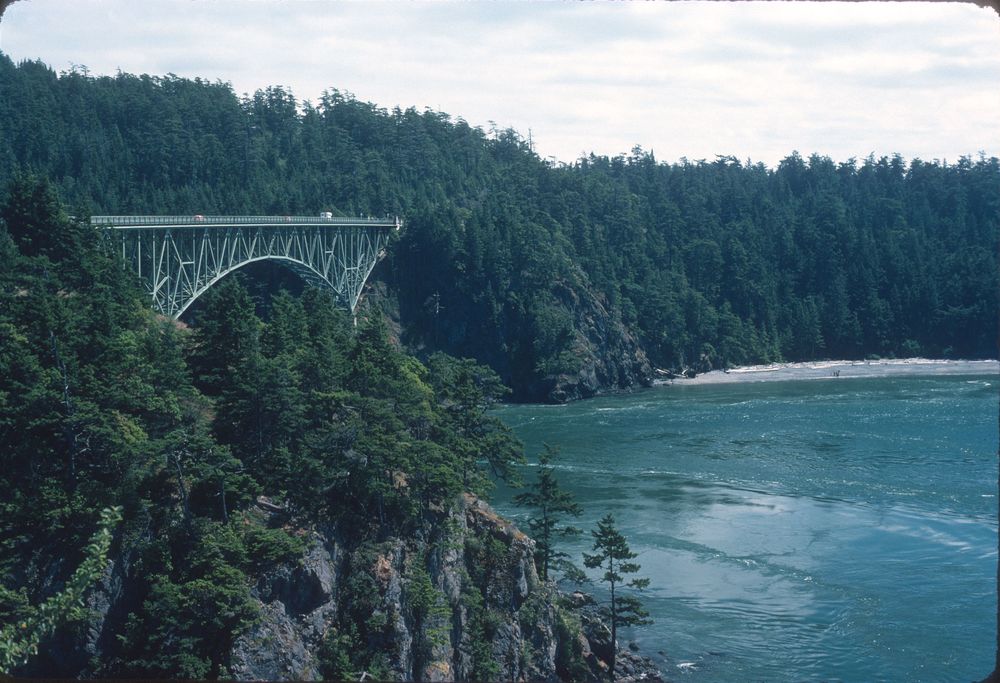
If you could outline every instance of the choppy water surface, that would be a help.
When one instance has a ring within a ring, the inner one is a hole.
[[[578,524],[589,530],[608,510],[614,513],[652,583],[644,599],[656,623],[629,634],[671,679],[694,681],[966,681],[984,678],[992,668],[996,639],[997,485],[997,380],[994,376],[849,379],[658,388],[627,396],[596,399],[563,406],[512,406],[498,412],[525,443],[531,461],[544,441],[561,446],[560,481],[586,509]],[[512,492],[501,487],[493,497],[496,507],[517,520],[526,512],[509,504]],[[590,545],[589,534],[565,548],[577,556]]]

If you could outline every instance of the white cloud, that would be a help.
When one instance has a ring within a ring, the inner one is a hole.
[[[532,135],[538,153],[568,161],[585,152],[615,154],[640,144],[664,160],[731,155],[774,163],[794,150],[825,153],[839,160],[874,153],[951,159],[983,149],[996,155],[1000,131],[1000,25],[993,11],[951,3],[464,3],[447,2],[371,3],[158,0],[138,3],[127,0],[32,0],[11,5],[0,24],[0,48],[14,59],[40,58],[58,70],[85,63],[94,73],[169,73],[230,81],[238,93],[278,84],[290,87],[298,98],[316,100],[325,88],[339,88],[384,107],[432,107],[488,128],[490,120]]]

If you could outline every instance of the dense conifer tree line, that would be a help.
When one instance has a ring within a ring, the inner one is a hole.
[[[565,166],[546,162],[513,130],[481,130],[441,112],[379,108],[332,89],[316,103],[300,102],[279,86],[239,98],[228,84],[163,76],[90,77],[81,69],[58,75],[40,62],[14,63],[0,55],[0,184],[24,167],[50,178],[75,213],[149,213],[396,214],[408,225],[382,273],[398,297],[405,341],[413,348],[442,350],[489,364],[520,398],[533,398],[530,388],[539,377],[575,372],[573,301],[564,292],[595,292],[614,317],[635,333],[655,366],[705,368],[760,361],[879,356],[987,357],[995,355],[1000,162],[995,158],[908,162],[897,156],[841,161],[792,153],[774,168],[730,158],[664,164],[640,149],[613,158],[590,156]]]

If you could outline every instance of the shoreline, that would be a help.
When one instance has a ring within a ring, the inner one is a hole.
[[[652,386],[693,386],[711,384],[872,377],[967,375],[1000,375],[1000,360],[958,360],[915,358],[902,359],[860,360],[834,360],[780,363],[737,367],[726,370],[714,370],[698,375],[694,378],[680,377],[673,379],[655,379]]]

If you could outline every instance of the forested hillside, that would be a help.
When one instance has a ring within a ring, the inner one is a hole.
[[[381,315],[360,322],[357,331],[326,294],[312,288],[300,299],[281,293],[273,300],[270,322],[262,323],[239,276],[230,277],[206,295],[204,320],[195,331],[153,313],[131,278],[88,227],[69,220],[46,181],[19,175],[0,204],[0,446],[0,673],[62,678],[93,677],[277,680],[504,680],[594,680],[602,664],[584,662],[579,619],[559,605],[552,585],[538,580],[532,557],[533,542],[477,499],[497,476],[512,481],[523,452],[507,427],[485,410],[506,392],[495,373],[472,362],[434,353],[425,365],[390,345]]]
[[[515,131],[478,129],[440,112],[377,108],[332,89],[316,103],[300,102],[279,86],[241,98],[226,84],[164,76],[92,77],[80,70],[58,75],[41,63],[15,64],[0,55],[0,186],[22,167],[50,178],[76,213],[316,213],[400,215],[407,226],[378,275],[385,280],[408,347],[426,355],[438,349],[489,364],[520,400],[563,400],[650,381],[652,367],[700,369],[761,361],[878,356],[994,357],[996,353],[998,215],[1000,211],[1000,162],[995,158],[962,158],[949,163],[887,158],[842,161],[791,154],[774,169],[729,158],[668,164],[637,148],[627,156],[583,158],[567,166],[541,160]]]

